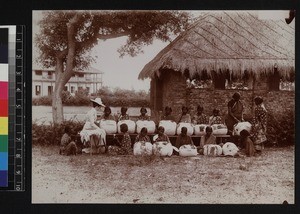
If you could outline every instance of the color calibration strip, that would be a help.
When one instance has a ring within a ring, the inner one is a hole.
[[[25,26],[0,26],[0,33],[6,35],[7,45],[5,50],[1,46],[1,58],[6,58],[6,63],[1,62],[1,66],[4,65],[7,67],[0,67],[0,127],[0,172],[1,170],[0,179],[0,190],[11,190],[20,191],[24,190],[24,178],[25,180],[24,171],[24,141],[25,137],[24,132],[25,129],[24,124],[24,82],[23,78],[24,70],[24,36]],[[5,117],[1,115],[5,113]],[[6,153],[3,156],[2,153]]]
[[[8,187],[8,124],[8,86],[9,67],[8,60],[8,39],[9,35],[8,28],[0,28],[0,187]]]

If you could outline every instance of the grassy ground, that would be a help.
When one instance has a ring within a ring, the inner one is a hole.
[[[290,203],[294,203],[294,147],[282,148],[267,148],[262,156],[247,158],[213,157],[201,156],[190,158],[174,156],[168,158],[150,157],[118,156],[97,155],[91,156],[86,154],[74,156],[59,156],[57,147],[46,147],[34,146],[32,161],[33,170],[32,179],[32,203],[174,203],[227,204],[246,203],[281,204],[285,199]],[[239,169],[241,165],[247,165],[247,170]]]

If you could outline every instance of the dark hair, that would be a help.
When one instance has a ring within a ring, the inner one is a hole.
[[[147,109],[144,107],[143,106],[140,110],[141,114],[143,110],[147,113]]]
[[[256,105],[260,105],[263,101],[263,98],[259,96],[258,96],[254,98],[254,101]]]
[[[182,112],[185,108],[187,111],[189,110],[188,107],[184,106],[182,106]]]
[[[121,107],[121,113],[123,111],[127,111],[127,107]]]
[[[146,127],[143,127],[140,132],[143,133],[141,132],[146,132],[147,134],[148,131]]]
[[[159,130],[163,130],[164,131],[165,130],[163,126],[159,126],[158,128],[158,132]]]
[[[181,132],[183,132],[185,130],[186,133],[187,131],[187,127],[182,126],[184,127],[181,128]]]
[[[165,108],[165,112],[166,111],[170,110],[168,111],[172,112],[172,108],[168,106],[166,106]]]
[[[233,99],[238,100],[239,100],[241,96],[239,92],[235,92],[232,97]]]
[[[250,134],[247,130],[243,129],[240,133],[240,136],[244,138],[250,136]]]
[[[213,109],[213,115],[215,113],[219,114],[220,110],[218,109]]]
[[[65,126],[64,131],[65,133],[69,134],[70,132],[70,127],[69,126]]]
[[[95,107],[102,106],[96,103],[96,102],[92,102],[94,108]]]
[[[203,111],[204,110],[203,106],[199,105],[197,106],[197,110],[202,110]]]
[[[212,127],[211,126],[207,126],[205,129],[206,132],[212,132]]]
[[[126,123],[124,123],[120,125],[120,128],[121,132],[125,133],[126,132],[128,131],[128,127]]]
[[[110,107],[106,106],[104,110],[104,112],[109,111],[110,114],[111,112],[111,111]]]

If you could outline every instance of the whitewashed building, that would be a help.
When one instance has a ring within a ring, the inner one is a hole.
[[[74,95],[76,91],[81,89],[85,89],[90,93],[95,93],[101,88],[103,83],[102,80],[103,72],[95,68],[91,68],[85,71],[76,71],[68,82],[65,86],[65,91],[69,91],[70,93]],[[32,78],[32,97],[38,97],[51,95],[53,93],[55,84],[55,71],[51,69],[33,69]]]

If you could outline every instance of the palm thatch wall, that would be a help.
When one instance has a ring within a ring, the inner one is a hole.
[[[155,74],[159,77],[164,70],[171,69],[186,74],[191,78],[204,75],[212,76],[213,72],[222,72],[226,71],[231,75],[238,76],[242,76],[246,71],[256,77],[267,74],[273,73],[276,66],[281,77],[288,78],[295,73],[295,30],[293,26],[286,24],[284,20],[262,20],[253,12],[241,11],[243,12],[226,12],[208,12],[204,14],[184,32],[156,55],[155,58],[145,65],[139,75],[139,79],[154,78]]]

